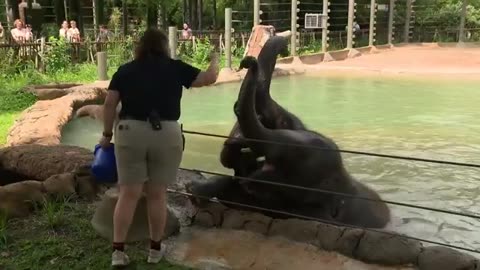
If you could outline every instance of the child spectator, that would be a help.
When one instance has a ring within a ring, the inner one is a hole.
[[[67,32],[67,38],[72,42],[79,42],[81,41],[80,32],[76,25],[76,21],[72,20],[71,22],[70,20],[70,28]]]
[[[184,39],[190,39],[192,36],[192,31],[190,27],[189,27],[187,23],[185,23],[183,24],[182,37]]]
[[[67,38],[67,33],[69,29],[69,25],[68,21],[64,20],[59,31],[59,37],[62,38]]]

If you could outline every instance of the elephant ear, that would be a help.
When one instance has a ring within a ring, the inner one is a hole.
[[[238,101],[237,100],[234,104],[233,108],[234,114],[235,112],[236,117],[239,117],[240,111],[240,109],[238,105]]]

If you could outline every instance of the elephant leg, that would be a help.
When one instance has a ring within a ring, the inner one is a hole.
[[[345,198],[344,202],[339,211],[338,221],[344,223],[359,226],[370,228],[384,228],[390,220],[391,216],[389,208],[387,204],[383,202],[362,200],[364,199]],[[353,179],[357,197],[358,196],[378,200],[382,199],[378,194],[367,186]]]
[[[257,204],[255,197],[245,191],[236,178],[228,176],[215,176],[204,182],[196,182],[187,184],[186,189],[195,196],[202,196],[203,198],[194,197],[190,198],[193,204],[199,207],[203,206],[207,202],[206,198],[216,198],[221,201],[222,204],[228,207],[240,210],[252,211],[253,210],[247,206]]]
[[[290,203],[283,195],[284,190],[285,188],[274,184],[283,178],[281,174],[274,169],[265,170],[266,165],[249,175],[249,178],[272,183],[262,183],[249,180],[240,180],[239,183],[251,199],[250,200],[255,203],[255,206],[274,211],[262,210],[255,210],[263,213],[268,216],[275,218],[284,218],[289,217],[279,212],[284,211],[290,207]]]
[[[230,185],[231,186],[236,184],[234,179],[230,176],[214,176],[203,182],[193,182],[186,184],[186,190],[194,196],[191,199],[195,205],[200,205],[207,200],[212,198],[217,197],[221,194],[226,190],[231,189]]]

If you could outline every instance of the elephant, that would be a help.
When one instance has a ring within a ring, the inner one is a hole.
[[[76,118],[85,117],[87,116],[95,120],[97,120],[103,122],[104,118],[103,112],[104,108],[104,104],[89,104],[91,105],[86,105],[81,107],[75,112],[75,116]],[[115,120],[117,123],[118,119],[118,116],[120,112],[121,108],[121,103],[118,104],[116,111],[116,116]]]
[[[267,127],[259,120],[256,110],[255,101],[258,81],[257,77],[261,74],[258,62],[254,57],[246,56],[241,63],[241,67],[248,68],[247,75],[242,83],[235,109],[239,126],[245,138],[274,142],[274,144],[252,141],[247,142],[251,150],[258,156],[264,156],[265,160],[262,167],[248,177],[273,182],[273,184],[262,183],[250,181],[238,181],[222,179],[217,179],[201,185],[189,185],[189,189],[193,194],[208,197],[215,197],[221,200],[237,202],[254,206],[273,209],[277,212],[272,214],[265,210],[261,211],[269,216],[277,218],[285,218],[289,215],[278,211],[291,213],[304,218],[308,217],[336,223],[371,228],[384,228],[390,220],[390,210],[385,202],[376,202],[328,193],[311,190],[316,189],[369,198],[375,200],[381,200],[380,196],[367,186],[354,179],[346,170],[338,147],[333,140],[317,132],[309,130],[273,129]],[[275,183],[299,186],[310,190],[275,185]],[[322,151],[311,147],[322,148]]]
[[[78,118],[87,116],[91,118],[96,120],[103,121],[103,105],[99,105],[94,104],[90,105],[87,105],[83,106],[76,111],[75,116]]]
[[[282,36],[274,36],[268,39],[264,45],[258,56],[259,68],[259,76],[256,88],[256,108],[262,123],[267,127],[273,129],[281,128],[286,129],[304,129],[306,128],[300,119],[288,111],[272,99],[269,91],[273,73],[275,67],[277,56],[288,54],[288,38],[284,35]],[[220,160],[222,165],[227,168],[233,169],[236,176],[246,176],[256,170],[259,165],[257,161],[258,157],[248,150],[248,146],[236,121],[224,145],[220,154]],[[249,79],[251,75],[247,72],[245,79]]]

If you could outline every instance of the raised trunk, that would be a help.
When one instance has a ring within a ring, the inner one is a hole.
[[[242,60],[241,67],[249,69],[241,86],[238,99],[238,109],[239,109],[237,117],[240,128],[245,138],[250,139],[263,140],[267,140],[270,131],[264,127],[258,119],[255,106],[256,98],[256,92],[259,76],[259,69],[257,60],[253,57],[247,57]],[[249,141],[248,144],[252,149],[255,152],[260,155],[265,154],[264,147],[265,143],[261,143]]]
[[[270,86],[278,55],[283,53],[288,50],[288,42],[287,38],[279,36],[274,36],[269,38],[260,52],[258,56],[258,63],[260,68],[259,79],[259,84],[257,87],[258,92],[257,97],[260,95],[267,99],[271,99],[270,92]]]

